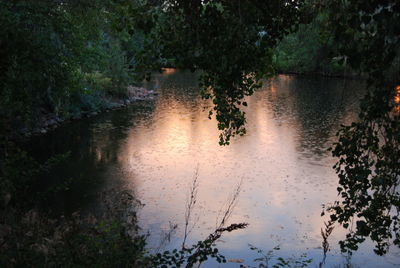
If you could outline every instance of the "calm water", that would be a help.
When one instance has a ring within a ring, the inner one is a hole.
[[[148,244],[153,251],[179,247],[182,242],[185,208],[190,186],[197,170],[199,184],[197,200],[190,226],[194,225],[187,244],[203,239],[213,230],[226,202],[238,184],[242,182],[241,191],[229,223],[248,222],[248,229],[227,233],[218,242],[218,248],[229,259],[243,259],[245,264],[251,265],[254,258],[261,257],[249,249],[250,244],[267,251],[278,245],[282,248],[274,255],[285,257],[298,257],[305,252],[309,258],[315,259],[311,267],[315,267],[322,258],[320,230],[327,218],[321,217],[322,205],[336,200],[337,178],[332,168],[335,161],[326,150],[335,139],[335,134],[340,125],[353,121],[356,117],[359,97],[362,93],[360,82],[337,79],[307,78],[281,75],[266,83],[265,87],[247,100],[248,135],[234,139],[230,146],[218,146],[218,133],[215,120],[207,120],[207,103],[199,98],[195,74],[169,70],[163,74],[156,74],[146,87],[158,90],[161,94],[157,99],[136,104],[127,109],[68,124],[45,136],[36,138],[31,142],[32,151],[44,159],[52,153],[71,151],[71,160],[51,176],[57,180],[70,179],[78,184],[67,194],[59,196],[53,207],[61,211],[72,211],[80,207],[90,209],[96,206],[95,193],[105,188],[122,187],[130,189],[145,206],[139,210],[139,220],[144,233],[150,233]],[[400,265],[399,252],[394,250],[384,257],[374,255],[371,245],[366,241],[352,258],[351,263],[363,267],[389,267]],[[347,262],[340,254],[337,242],[346,234],[337,226],[329,240],[332,247],[327,259],[328,267]],[[166,239],[166,235],[175,223],[179,227]],[[221,267],[239,267],[238,263],[229,262]],[[218,263],[206,263],[205,267],[218,267]]]

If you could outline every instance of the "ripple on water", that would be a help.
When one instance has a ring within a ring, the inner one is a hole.
[[[153,102],[137,104],[128,109],[108,113],[89,120],[90,127],[81,122],[64,129],[60,128],[46,137],[47,141],[38,141],[34,146],[49,149],[49,139],[59,151],[77,148],[72,154],[74,160],[63,176],[72,176],[79,171],[81,177],[104,177],[109,181],[117,181],[130,188],[145,206],[138,213],[143,232],[150,231],[149,245],[156,248],[162,234],[170,229],[170,223],[179,224],[167,247],[180,246],[185,208],[190,183],[198,166],[198,204],[195,214],[198,219],[189,239],[189,243],[202,239],[215,227],[218,214],[237,184],[242,180],[242,190],[230,222],[246,222],[250,224],[246,230],[228,233],[219,244],[221,251],[232,259],[242,259],[246,262],[255,258],[247,247],[249,243],[267,251],[281,243],[280,256],[287,256],[307,252],[318,260],[321,256],[320,241],[320,229],[326,219],[320,217],[321,205],[336,200],[337,178],[332,168],[334,160],[326,150],[335,139],[335,133],[341,124],[350,122],[356,119],[358,88],[357,82],[348,81],[353,89],[341,103],[342,82],[336,79],[305,79],[293,76],[278,76],[247,100],[247,135],[233,139],[230,146],[219,146],[215,119],[207,120],[208,111],[201,108],[206,104],[196,93],[196,74],[176,72],[164,75],[155,75],[147,86],[160,91],[159,98]],[[383,259],[373,256],[370,242],[365,244],[353,258],[355,264],[371,266],[378,265],[392,266],[399,257],[398,252],[393,252]],[[336,242],[344,236],[344,232],[337,227],[329,243],[333,246],[329,258],[333,265],[343,263]],[[113,171],[101,174],[99,167]]]

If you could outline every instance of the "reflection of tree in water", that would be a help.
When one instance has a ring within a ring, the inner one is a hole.
[[[69,210],[81,207],[81,203],[85,203],[88,193],[94,193],[111,181],[104,178],[115,177],[112,183],[118,183],[120,177],[118,168],[121,164],[119,160],[121,149],[126,145],[128,133],[135,126],[149,128],[165,123],[165,127],[171,127],[172,122],[185,133],[186,143],[191,144],[197,141],[198,133],[208,133],[212,136],[216,129],[209,129],[209,125],[193,123],[206,120],[206,112],[202,112],[205,102],[199,98],[197,83],[198,73],[178,72],[165,75],[155,74],[150,82],[146,84],[149,88],[159,86],[160,97],[153,102],[145,102],[134,105],[130,108],[105,114],[92,119],[86,119],[66,125],[42,137],[36,137],[27,145],[37,158],[42,160],[59,153],[72,152],[69,160],[57,168],[58,172],[49,174],[47,180],[50,185],[72,178],[73,184],[70,191],[57,196],[58,201],[55,205]],[[331,132],[336,130],[338,124],[348,112],[341,107],[348,107],[352,100],[346,94],[340,107],[342,88],[337,80],[320,80],[314,82],[294,77],[281,76],[271,82],[268,96],[272,112],[279,122],[287,121],[297,129],[299,149],[317,157],[326,150],[326,144]]]
[[[82,119],[60,127],[44,136],[34,137],[24,145],[34,157],[40,161],[44,161],[52,156],[69,152],[69,158],[57,166],[54,171],[44,175],[44,184],[40,185],[40,190],[49,189],[66,182],[69,189],[65,191],[58,191],[51,200],[47,200],[45,206],[49,205],[53,210],[67,213],[85,207],[85,204],[92,204],[97,192],[107,187],[118,186],[122,178],[119,159],[121,147],[125,144],[128,135],[133,126],[140,125],[148,128],[153,122],[153,117],[156,112],[154,102],[150,101],[145,101],[136,104],[127,109],[118,110],[89,119]],[[154,74],[151,81],[144,84],[144,86],[158,90],[163,96],[156,100],[158,109],[170,105],[179,104],[195,118],[199,118],[201,109],[197,80],[198,75],[190,72],[179,72],[166,75]]]
[[[297,127],[298,131],[298,150],[303,152],[304,156],[318,158],[322,155],[327,153],[327,143],[332,136],[332,132],[339,128],[339,124],[344,122],[348,116],[353,117],[357,108],[358,98],[362,90],[359,81],[316,77],[303,77],[282,75],[267,83],[270,93],[268,96],[273,115],[278,121],[283,123],[287,121]],[[179,104],[193,117],[199,117],[198,109],[206,103],[199,100],[197,81],[199,74],[190,72],[172,71],[167,70],[166,74],[154,74],[151,81],[146,83],[145,86],[151,88],[161,90],[162,97],[160,101],[159,105],[173,105],[177,103],[176,99],[179,99]]]
[[[139,120],[144,118],[143,113],[147,118],[151,115],[153,104],[146,102],[126,110],[115,111],[90,119],[83,119],[63,126],[52,132],[44,136],[35,137],[25,145],[35,158],[44,161],[50,157],[59,154],[70,153],[68,159],[59,164],[55,170],[44,176],[45,185],[41,185],[41,190],[68,182],[68,191],[60,191],[56,193],[53,200],[47,200],[45,206],[49,205],[52,208],[58,208],[54,210],[68,213],[83,207],[85,203],[91,203],[96,193],[111,181],[105,181],[107,174],[107,169],[111,166],[117,167],[111,171],[116,173],[112,183],[118,182],[118,166],[117,159],[119,150],[123,142],[127,135],[127,131]]]
[[[201,98],[200,93],[199,84],[198,86],[200,73],[201,72],[180,71],[173,69],[167,69],[162,73],[154,73],[151,80],[143,84],[146,88],[157,90],[161,95],[157,101],[155,114],[158,110],[162,113],[166,111],[175,109],[177,113],[190,117],[193,122],[198,121],[203,119],[207,119],[207,113],[202,113],[202,111],[207,111],[211,109],[210,101],[206,101]],[[195,124],[191,124],[191,128],[196,127]],[[214,128],[218,128],[216,124]]]
[[[161,94],[166,95],[171,94],[178,95],[180,99],[185,98],[191,98],[199,96],[199,92],[198,79],[200,75],[200,72],[179,71],[172,69],[167,69],[162,73],[153,73],[150,81],[144,83],[143,85],[147,88],[156,90],[161,91]]]
[[[270,92],[269,97],[272,107],[273,115],[278,121],[287,120],[292,124],[297,126],[298,134],[298,150],[303,152],[304,155],[309,158],[314,157],[318,158],[322,155],[327,153],[329,138],[332,137],[332,131],[336,131],[341,123],[345,120],[346,116],[352,116],[357,108],[358,93],[361,92],[360,82],[356,81],[313,77],[309,78],[305,77],[279,76],[279,78],[273,79],[268,85]]]

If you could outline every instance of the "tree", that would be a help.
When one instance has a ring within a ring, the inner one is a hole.
[[[9,133],[36,123],[43,113],[52,113],[67,117],[82,110],[96,110],[102,105],[101,100],[106,95],[115,95],[120,96],[126,94],[126,86],[141,79],[136,73],[139,68],[129,68],[130,64],[144,69],[149,60],[140,64],[133,63],[143,49],[137,42],[147,38],[145,34],[140,34],[136,25],[145,18],[143,10],[146,5],[139,1],[96,0],[92,1],[65,0],[61,1],[47,0],[34,1],[20,0],[17,1],[0,1],[0,114],[1,136],[5,135],[4,131]]]
[[[327,12],[320,9],[312,9],[317,13],[311,23],[301,24],[296,32],[286,35],[281,42],[279,42],[275,50],[274,61],[274,66],[278,71],[285,72],[303,74],[315,74],[341,76],[350,74],[348,67],[338,63],[336,58],[337,54],[337,45],[334,41],[332,36],[327,26],[328,21]]]

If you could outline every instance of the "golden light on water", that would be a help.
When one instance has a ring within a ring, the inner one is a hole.
[[[300,159],[297,148],[297,139],[299,134],[296,130],[301,127],[297,122],[278,110],[274,104],[284,97],[286,102],[290,102],[285,92],[279,89],[280,82],[271,82],[270,86],[256,92],[254,96],[246,98],[247,104],[247,135],[234,139],[229,147],[218,146],[218,132],[216,119],[207,119],[208,110],[203,110],[204,102],[198,98],[191,102],[163,95],[158,101],[150,119],[141,121],[129,131],[126,141],[119,152],[119,164],[125,174],[124,182],[135,190],[136,195],[146,204],[145,214],[140,218],[142,223],[151,226],[158,226],[153,231],[153,235],[157,233],[170,220],[180,222],[185,212],[185,202],[189,187],[197,167],[200,187],[198,197],[200,224],[191,235],[194,241],[202,239],[213,227],[222,207],[237,184],[242,180],[242,190],[231,219],[232,222],[246,221],[252,225],[245,232],[230,235],[231,242],[225,247],[240,248],[243,236],[257,244],[264,244],[264,236],[271,234],[288,237],[286,233],[296,237],[295,229],[305,233],[317,242],[323,219],[320,216],[320,197],[336,196],[335,186],[323,191],[319,187],[330,183],[333,174],[330,161],[326,171],[323,165],[304,176],[307,162]],[[290,79],[282,78],[283,84],[290,87]],[[297,213],[282,214],[283,209]],[[316,170],[323,172],[321,178]]]
[[[396,104],[400,103],[400,86],[399,84],[396,88],[396,90],[395,103],[398,103]]]
[[[396,93],[396,94],[394,98],[395,106],[395,111],[400,113],[400,85],[398,85],[398,87],[397,85],[395,89]]]
[[[162,69],[163,74],[170,75],[168,74],[172,74],[176,72],[176,69],[174,68],[162,68]]]
[[[214,231],[229,198],[237,185],[241,184],[241,190],[229,223],[247,222],[250,226],[246,230],[230,233],[217,245],[224,251],[235,256],[239,252],[248,252],[248,242],[268,250],[281,242],[294,253],[303,252],[305,248],[318,249],[321,242],[320,230],[326,218],[320,217],[321,205],[337,198],[337,176],[332,168],[334,161],[329,154],[320,152],[334,139],[334,134],[341,123],[353,122],[357,117],[357,94],[347,96],[341,101],[342,84],[332,80],[311,81],[293,76],[280,76],[265,83],[264,87],[245,99],[248,105],[245,109],[247,117],[247,134],[242,137],[233,138],[229,146],[218,146],[218,133],[216,118],[207,119],[208,111],[204,106],[212,107],[212,103],[203,100],[187,88],[197,88],[197,76],[187,72],[177,72],[173,69],[164,69],[164,74],[156,74],[149,87],[160,90],[159,97],[152,102],[142,103],[128,111],[131,126],[122,125],[119,133],[115,121],[107,121],[96,127],[98,150],[91,152],[100,163],[112,163],[106,175],[131,190],[144,206],[138,212],[138,220],[144,233],[149,233],[147,240],[150,249],[160,249],[160,238],[171,232],[171,224],[178,224],[166,249],[181,245],[184,229],[186,204],[195,175],[199,184],[196,204],[191,222],[197,222],[190,235],[188,243],[199,241]],[[336,228],[330,243],[335,246],[338,240],[345,236],[345,230]],[[394,88],[396,106],[400,106],[400,85]],[[337,113],[339,100],[346,106],[344,113]],[[113,141],[114,136],[122,136],[121,140]]]

